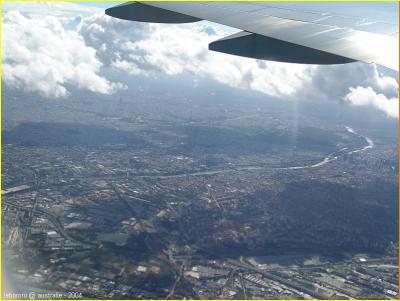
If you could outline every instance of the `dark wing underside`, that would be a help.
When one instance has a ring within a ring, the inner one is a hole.
[[[106,10],[106,14],[122,19],[135,21],[163,23],[185,23],[206,20],[240,29],[243,31],[214,42],[209,45],[210,50],[252,58],[284,62],[311,64],[339,64],[360,61],[378,64],[398,71],[399,59],[397,14],[398,10],[398,3],[341,3],[311,3],[231,2],[130,2]]]

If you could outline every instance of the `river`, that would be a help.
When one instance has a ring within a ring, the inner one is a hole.
[[[157,178],[161,179],[170,178],[177,178],[189,176],[198,176],[213,175],[233,172],[238,171],[265,170],[296,170],[314,168],[320,167],[326,164],[336,160],[341,157],[347,154],[351,154],[356,153],[363,152],[374,147],[374,143],[369,137],[363,136],[350,127],[346,126],[345,128],[348,132],[365,140],[366,144],[362,147],[358,149],[346,151],[348,148],[343,148],[337,151],[331,153],[321,160],[313,164],[303,165],[298,166],[278,167],[249,166],[239,167],[232,169],[225,169],[213,170],[173,175],[155,176],[157,175],[141,176],[136,176],[143,178]]]

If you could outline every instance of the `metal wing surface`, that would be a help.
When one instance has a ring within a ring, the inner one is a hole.
[[[226,53],[253,58],[285,62],[315,64],[337,64],[358,61],[369,63],[375,63],[398,71],[399,61],[398,18],[398,2],[359,2],[355,3],[315,2],[311,3],[287,2],[129,2],[106,10],[106,14],[118,18],[135,21],[165,23],[184,23],[205,20],[236,28],[243,31],[214,42],[209,45],[209,49]]]

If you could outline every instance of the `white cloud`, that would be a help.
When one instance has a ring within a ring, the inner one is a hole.
[[[355,88],[351,86],[350,91],[344,98],[344,100],[356,106],[371,106],[381,110],[386,113],[387,116],[395,118],[398,118],[399,114],[399,99],[394,97],[393,98],[389,98],[382,94],[377,93],[370,87],[363,87],[359,86]]]
[[[297,91],[310,81],[310,73],[315,67],[311,66],[276,63],[270,62],[266,64],[255,60],[208,51],[208,44],[212,41],[232,33],[233,29],[204,22],[182,25],[152,24],[124,21],[99,14],[84,19],[80,28],[80,32],[84,37],[86,42],[97,49],[104,49],[99,55],[112,66],[136,75],[140,73],[150,76],[156,72],[162,72],[170,75],[174,75],[186,72],[191,73],[197,76],[210,78],[231,86],[257,90],[273,96],[290,96],[295,95]]]
[[[33,91],[38,92],[48,97],[62,97],[68,94],[66,85],[71,84],[95,92],[109,94],[124,87],[118,83],[112,83],[105,78],[99,75],[102,64],[96,56],[96,50],[86,45],[82,37],[75,31],[65,29],[61,20],[57,17],[47,16],[40,18],[30,18],[16,11],[9,11],[3,15],[3,79],[7,84],[22,88],[27,91]]]
[[[274,96],[297,99],[311,98],[321,100],[333,100],[338,101],[348,94],[349,87],[360,86],[367,86],[390,99],[397,95],[398,83],[394,78],[380,74],[376,66],[360,63],[331,66],[321,66],[289,64],[261,61],[208,51],[207,46],[210,42],[232,33],[232,29],[207,22],[203,22],[181,25],[151,24],[125,21],[111,18],[102,14],[97,14],[83,20],[80,31],[88,44],[98,49],[103,49],[100,54],[104,61],[114,67],[134,75],[140,74],[150,76],[158,72],[174,75],[186,72],[194,74],[199,77],[207,77],[231,86],[255,90]],[[375,106],[386,112],[392,110],[388,102],[383,102],[381,106]]]
[[[28,17],[12,12],[7,13],[4,21],[5,47],[5,58],[3,62],[4,79],[10,83],[35,91],[41,91],[44,95],[62,96],[67,94],[66,84],[72,84],[79,87],[102,93],[111,93],[118,89],[122,88],[121,84],[112,83],[99,74],[102,65],[118,69],[135,76],[156,77],[159,72],[170,75],[186,73],[192,74],[198,78],[209,78],[230,86],[259,91],[266,94],[287,99],[311,99],[339,101],[343,99],[352,104],[359,105],[360,92],[359,87],[366,87],[363,96],[363,103],[380,109],[390,116],[398,116],[393,113],[394,101],[397,97],[398,83],[396,79],[381,72],[376,66],[360,63],[332,66],[322,66],[290,64],[262,61],[223,54],[207,50],[207,46],[210,42],[235,32],[231,28],[204,22],[180,25],[152,24],[120,20],[106,16],[103,12],[92,14],[87,13],[91,9],[76,5],[70,6],[64,3],[53,9],[60,12],[65,5],[66,10],[82,16],[76,28],[65,30],[71,20],[65,20],[65,15],[71,17],[75,14],[60,15],[56,12],[57,17]],[[6,16],[11,13],[16,14],[11,18]]]
[[[390,96],[397,96],[398,94],[398,84],[397,80],[392,77],[383,75],[379,73],[377,68],[376,65],[373,65],[374,69],[374,81],[379,89],[384,93]]]

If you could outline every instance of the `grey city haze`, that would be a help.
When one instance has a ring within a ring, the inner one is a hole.
[[[398,299],[398,74],[378,54],[376,64],[349,61],[362,59],[341,54],[301,53],[301,59],[329,59],[332,65],[282,63],[264,59],[272,56],[292,60],[293,41],[278,42],[253,35],[237,47],[236,28],[206,21],[183,24],[158,24],[122,20],[105,15],[104,10],[117,3],[9,3],[2,3],[3,56],[2,65],[2,243],[3,299]],[[295,15],[304,22],[312,15],[315,22],[327,26],[340,21],[343,28],[353,26],[398,40],[396,3],[265,3],[257,13],[277,14],[276,19]],[[165,3],[190,20],[205,19],[204,15],[189,15],[190,4]],[[280,47],[254,50],[244,47],[250,40],[259,45],[271,41]],[[212,44],[224,53],[209,50],[207,45],[231,35],[229,43]],[[152,17],[172,15],[153,11],[165,4],[153,3]],[[240,57],[242,50],[261,59]],[[214,4],[229,9],[234,9],[233,3]],[[368,56],[380,50],[373,44]],[[282,54],[281,46],[290,50]]]

